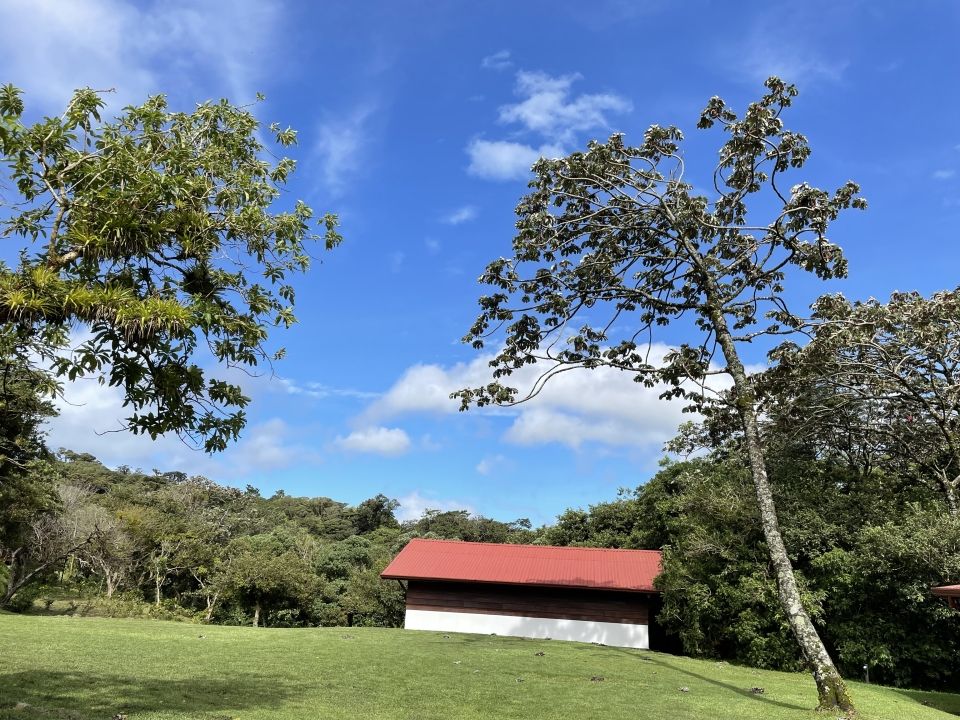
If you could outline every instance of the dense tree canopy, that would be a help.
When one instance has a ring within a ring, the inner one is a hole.
[[[779,365],[767,384],[776,416],[792,427],[795,433],[832,439],[829,444],[859,458],[861,463],[885,468],[907,481],[928,483],[939,490],[950,513],[960,514],[960,290],[937,292],[927,299],[917,293],[895,293],[886,304],[872,300],[852,303],[841,296],[827,295],[817,301],[810,329],[812,340],[802,347],[786,343],[773,353]]]
[[[127,468],[107,469],[91,455],[64,451],[49,459],[46,474],[30,481],[44,483],[38,500],[25,491],[17,495],[22,502],[4,509],[0,551],[5,562],[10,595],[2,604],[27,606],[46,581],[51,595],[83,596],[95,605],[97,598],[109,600],[103,610],[123,612],[123,602],[150,603],[143,611],[162,617],[177,616],[196,617],[211,622],[297,626],[310,625],[397,625],[403,620],[403,592],[398,583],[381,581],[378,574],[412,536],[516,543],[535,539],[528,520],[506,523],[460,511],[427,510],[420,519],[399,523],[394,514],[398,502],[380,494],[352,506],[324,497],[293,497],[281,492],[265,499],[253,487],[243,491],[178,471],[145,473]]]
[[[6,199],[0,237],[19,236],[27,242],[16,267],[0,266],[0,351],[18,356],[25,364],[41,359],[69,379],[92,374],[121,389],[131,412],[126,424],[134,432],[153,436],[173,431],[210,451],[222,450],[242,429],[247,399],[236,384],[209,374],[203,361],[251,368],[282,353],[267,350],[268,328],[294,323],[292,275],[308,269],[314,212],[301,201],[279,212],[272,209],[296,163],[285,157],[273,162],[259,139],[262,127],[250,110],[223,101],[201,103],[190,113],[171,111],[163,95],[152,97],[141,106],[127,107],[114,121],[102,121],[103,98],[91,89],[79,90],[62,115],[26,125],[20,92],[10,85],[0,88],[0,157],[9,169],[6,179],[20,200]],[[340,242],[334,215],[321,218],[327,249]],[[295,132],[272,124],[269,130],[281,148],[295,143]],[[84,342],[70,351],[69,330],[81,327]]]

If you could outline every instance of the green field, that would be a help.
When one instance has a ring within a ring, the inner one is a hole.
[[[647,652],[569,643],[381,629],[253,629],[138,620],[0,615],[0,719],[107,720],[119,712],[130,719],[212,719],[315,720],[319,718],[404,719],[510,718],[533,720],[544,718],[668,718],[672,720],[726,718],[824,718],[809,710],[815,703],[815,693],[809,676],[756,670]],[[863,717],[897,720],[949,718],[943,711],[960,713],[960,696],[910,692],[857,684],[852,688]]]

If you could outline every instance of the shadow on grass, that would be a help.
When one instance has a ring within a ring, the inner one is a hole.
[[[895,691],[923,705],[946,713],[960,716],[960,694],[945,693],[924,691],[901,689]]]
[[[754,701],[787,709],[808,711],[812,708],[797,704],[779,701],[762,694],[755,694],[750,689],[744,688],[701,674],[683,668],[667,661],[656,655],[640,655],[627,650],[619,650],[619,651],[641,662],[662,667],[676,673],[682,674],[723,689]]]
[[[268,676],[249,674],[233,674],[228,678],[196,676],[189,678],[147,678],[73,672],[32,671],[0,675],[0,712],[20,702],[38,709],[71,711],[69,717],[109,717],[113,714],[170,711],[190,717],[229,718],[228,711],[275,708],[283,705],[289,698],[307,693],[309,686],[305,683],[280,682]]]

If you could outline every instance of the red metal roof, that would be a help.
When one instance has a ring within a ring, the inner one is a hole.
[[[428,580],[607,589],[616,590],[656,592],[652,581],[660,573],[661,552],[651,550],[629,550],[484,543],[423,539],[418,538],[410,541],[380,575],[387,579]]]

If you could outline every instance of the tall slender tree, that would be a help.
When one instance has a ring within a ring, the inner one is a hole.
[[[792,332],[802,323],[784,301],[784,283],[789,269],[805,270],[825,279],[845,276],[847,268],[841,249],[827,239],[827,227],[845,208],[866,206],[855,183],[847,182],[833,193],[802,183],[784,189],[784,174],[803,165],[811,153],[805,137],[786,128],[780,116],[798,93],[793,86],[770,77],[765,94],[739,117],[721,98],[711,98],[697,125],[704,130],[718,125],[727,133],[713,175],[714,199],[698,194],[685,178],[680,131],[674,127],[650,126],[639,146],[628,146],[620,134],[563,158],[537,161],[530,193],[520,201],[513,257],[492,261],[480,279],[495,291],[479,299],[481,313],[464,340],[481,350],[491,337],[505,339],[491,361],[492,383],[455,392],[463,405],[512,404],[534,398],[557,373],[605,366],[622,370],[649,387],[665,382],[664,398],[681,397],[700,409],[712,401],[731,404],[742,427],[759,513],[782,609],[817,683],[820,709],[854,710],[852,700],[804,605],[778,523],[759,430],[755,386],[741,356],[741,346],[761,336]],[[650,348],[664,326],[683,321],[697,340],[676,346],[661,364],[650,357]],[[531,364],[540,372],[535,382],[522,393],[500,381]],[[707,393],[710,377],[724,374],[733,390],[715,398]],[[753,218],[773,206],[770,221],[760,224]]]

